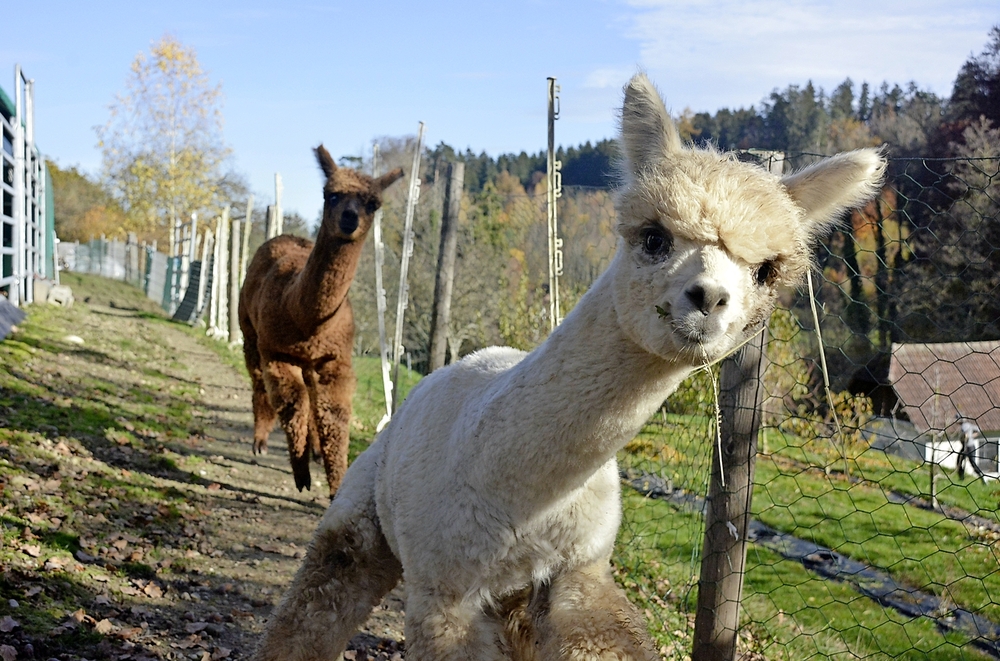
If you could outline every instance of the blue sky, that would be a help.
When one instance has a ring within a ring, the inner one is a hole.
[[[247,175],[262,204],[273,196],[273,172],[283,173],[285,208],[315,219],[321,204],[320,181],[310,148],[323,141],[335,156],[366,153],[374,137],[413,134],[420,120],[427,124],[427,142],[495,153],[543,150],[546,139],[546,76],[557,76],[562,89],[562,116],[556,127],[558,143],[569,145],[611,137],[622,86],[639,67],[649,72],[675,113],[687,107],[697,111],[754,105],[774,89],[809,81],[830,90],[846,78],[873,83],[911,81],[946,96],[963,61],[984,49],[990,27],[1000,22],[997,0],[866,0],[799,2],[792,0],[510,0],[506,2],[332,2],[296,0],[72,2],[30,1],[5,6],[0,44],[0,86],[11,93],[15,62],[36,82],[36,137],[44,153],[62,166],[77,165],[94,175],[101,169],[93,126],[104,123],[115,92],[122,91],[131,60],[166,32],[196,48],[201,64],[224,89],[225,140],[233,150],[232,166]]]

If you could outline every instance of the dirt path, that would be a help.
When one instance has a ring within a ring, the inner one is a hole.
[[[95,294],[68,311],[37,310],[37,332],[20,334],[21,363],[7,359],[5,382],[0,380],[0,640],[0,658],[7,661],[23,658],[215,661],[250,658],[270,612],[295,573],[328,502],[322,466],[313,464],[314,491],[295,491],[282,432],[272,432],[270,454],[259,458],[251,455],[252,420],[249,381],[191,329],[151,318],[141,301],[121,304]],[[378,608],[344,655],[349,659],[401,659],[402,603],[398,587]],[[179,431],[158,432],[155,425],[179,419],[187,421]],[[183,411],[172,419],[164,412]]]
[[[247,380],[188,334],[177,332],[166,336],[176,355],[184,357],[183,368],[176,373],[178,379],[189,379],[199,383],[206,432],[197,444],[180,449],[205,461],[198,475],[210,482],[205,493],[215,501],[214,528],[209,544],[215,548],[209,569],[233,582],[234,590],[209,596],[225,608],[245,605],[239,597],[248,595],[257,606],[241,646],[248,650],[270,606],[276,602],[296,571],[314,530],[327,505],[325,478],[320,464],[312,465],[314,490],[299,493],[294,487],[282,432],[278,428],[271,434],[269,454],[261,456],[252,455],[253,418],[250,403],[251,390]],[[402,598],[398,589],[383,602],[350,647],[356,651],[355,659],[390,657],[399,649],[392,641],[402,641]]]

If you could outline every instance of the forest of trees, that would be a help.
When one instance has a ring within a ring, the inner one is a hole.
[[[840,150],[882,145],[891,161],[888,183],[879,198],[846,220],[817,256],[826,278],[819,292],[825,312],[824,329],[836,372],[847,378],[862,366],[883,359],[892,342],[1000,339],[1000,174],[1000,28],[991,29],[984,51],[966,61],[958,72],[950,97],[941,97],[914,84],[858,84],[848,79],[829,92],[808,81],[772,91],[756,106],[707,112],[684,111],[676,119],[683,137],[696,144],[711,144],[721,150],[776,150],[786,154],[786,171]],[[541,340],[547,330],[547,280],[545,225],[545,152],[497,155],[458,151],[443,142],[424,151],[422,166],[423,192],[419,201],[404,343],[419,368],[426,357],[445,168],[449,161],[463,161],[466,168],[451,342],[453,357],[496,341],[526,348]],[[607,139],[559,149],[565,192],[560,204],[561,229],[566,241],[566,272],[561,293],[566,311],[603,268],[614,250],[612,201],[617,144]],[[90,235],[121,233],[128,225],[121,221],[138,207],[116,189],[113,168],[97,181],[73,169],[51,166],[55,185],[57,230],[61,238],[86,240]],[[360,352],[376,351],[373,254],[368,246],[353,289]],[[385,208],[388,297],[394,301],[406,186],[389,190]],[[215,170],[212,208],[227,202],[241,209],[250,190],[241,176]],[[379,145],[387,167],[410,164],[413,138],[382,138]],[[263,211],[258,203],[253,245],[262,240]],[[308,233],[307,220],[289,214],[297,233]],[[370,164],[353,156],[346,165],[367,168]]]

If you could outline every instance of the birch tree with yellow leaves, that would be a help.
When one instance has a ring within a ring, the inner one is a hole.
[[[202,217],[213,212],[221,192],[222,166],[229,153],[222,137],[221,85],[212,83],[199,62],[194,48],[185,46],[169,34],[152,44],[149,52],[140,52],[132,63],[123,92],[116,95],[106,125],[95,127],[103,159],[103,179],[126,212],[126,230],[135,232],[144,239],[170,243],[170,254],[174,254],[174,228],[196,211]]]

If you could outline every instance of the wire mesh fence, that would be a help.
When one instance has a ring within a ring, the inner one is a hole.
[[[894,160],[886,190],[833,235],[817,256],[822,272],[815,298],[829,368],[830,398],[824,391],[817,336],[804,292],[791,293],[771,319],[747,562],[741,611],[740,653],[756,658],[995,658],[1000,656],[1000,565],[996,444],[1000,431],[1000,358],[997,260],[1000,187],[997,158],[946,160]],[[626,585],[637,592],[665,653],[690,649],[705,494],[714,430],[707,375],[697,374],[663,405],[660,415],[621,453],[620,462],[635,491],[626,495],[626,511],[618,559]]]
[[[787,292],[769,325],[753,488],[737,648],[743,658],[961,659],[1000,658],[1000,464],[1000,157],[955,159],[892,159],[886,187],[877,199],[852,214],[818,251],[814,302],[828,365],[829,392],[824,386],[819,342],[807,291]],[[692,650],[715,422],[713,381],[719,376],[701,370],[690,377],[618,456],[623,478],[624,517],[615,558],[616,576],[645,614],[662,656],[683,659]],[[500,177],[497,186],[464,198],[450,342],[452,360],[474,347],[500,343],[531,349],[548,331],[545,195]],[[609,262],[614,252],[612,192],[598,188],[566,187],[559,208],[565,263],[560,292],[566,313]],[[431,298],[435,260],[436,232],[433,189],[421,199],[425,239],[416,241],[405,343],[420,367]],[[357,305],[358,352],[377,352],[374,317]],[[353,296],[374,301],[370,255],[363,258]],[[786,156],[786,168],[801,167],[819,156]],[[392,282],[394,239],[388,230],[387,281]],[[388,202],[386,226],[392,229],[394,209]]]

